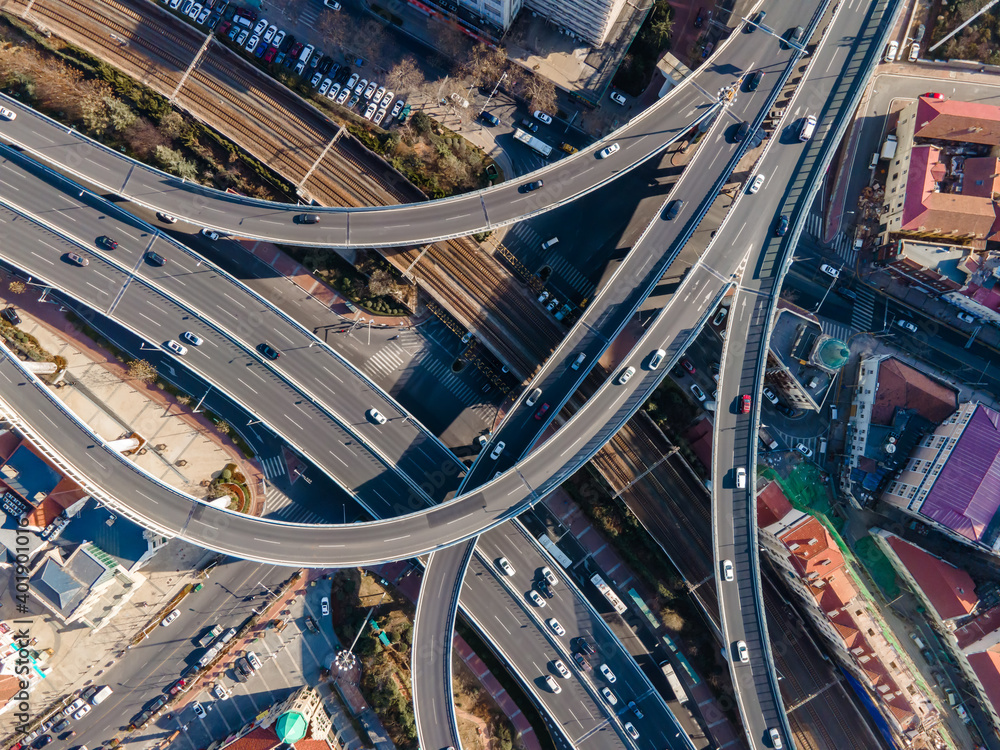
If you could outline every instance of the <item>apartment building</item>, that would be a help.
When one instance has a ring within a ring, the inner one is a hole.
[[[907,460],[901,470],[887,486],[881,497],[883,502],[898,508],[963,543],[996,553],[1000,550],[1000,516],[996,513],[1000,507],[1000,414],[976,402],[964,403],[937,428],[920,440],[908,454]]]
[[[277,750],[294,746],[297,750],[336,750],[340,745],[331,735],[332,721],[317,690],[308,685],[294,692],[284,700],[260,711],[256,716],[230,735],[218,745],[218,750]]]

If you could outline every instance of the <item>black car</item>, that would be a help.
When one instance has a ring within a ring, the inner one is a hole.
[[[539,579],[541,580],[536,581],[535,585],[540,594],[550,599],[554,597],[554,595],[548,583],[543,579]]]
[[[150,704],[147,710],[152,713],[158,710],[166,705],[167,700],[167,696],[159,696]]]
[[[163,266],[165,263],[165,258],[156,253],[152,251],[148,251],[146,254],[146,260],[151,264],[157,266]]]
[[[736,137],[737,141],[742,141],[746,139],[749,134],[750,130],[750,123],[747,121],[743,121],[740,125],[737,131]]]
[[[762,79],[764,72],[761,70],[754,71],[747,77],[745,86],[747,91],[756,91]]]
[[[116,250],[118,246],[118,242],[111,238],[107,236],[102,236],[98,238],[98,244],[102,247],[108,250]]]
[[[320,218],[319,215],[313,214],[300,214],[295,217],[295,222],[301,224],[316,224],[320,222]]]
[[[788,417],[793,417],[797,414],[796,410],[783,403],[779,403],[775,405],[775,409],[784,415]]]
[[[297,41],[293,35],[287,35],[282,41],[281,45],[279,47],[279,51],[287,53],[296,43]]]
[[[319,73],[327,74],[333,64],[332,58],[328,55],[324,55],[320,61],[317,69]]]
[[[264,341],[257,347],[261,354],[272,360],[278,359],[281,355],[281,353]]]
[[[572,658],[576,663],[579,668],[583,671],[589,671],[591,667],[588,661],[584,655],[577,652],[572,654]]]
[[[22,321],[13,306],[9,306],[3,310],[1,314],[5,319],[13,325],[19,325]]]
[[[521,191],[526,193],[534,191],[543,187],[543,180],[540,179],[535,181],[528,183],[522,186]]]
[[[571,645],[576,648],[581,652],[590,656],[594,656],[596,652],[594,648],[586,638],[581,636],[576,638],[571,641]]]
[[[49,734],[44,734],[37,739],[34,744],[34,748],[39,748],[43,747],[47,745],[53,741],[53,737]]]
[[[776,236],[784,236],[787,232],[789,224],[789,217],[786,215],[781,215],[775,229]]]
[[[522,119],[520,124],[523,128],[535,134],[538,130],[538,124],[527,119]]]
[[[762,24],[764,19],[766,16],[766,12],[762,10],[757,13],[752,20],[752,23],[748,24],[746,28],[747,33],[753,33],[756,29],[756,28]]]
[[[665,220],[672,220],[676,218],[684,205],[684,200],[676,200],[670,203],[665,213]]]
[[[254,671],[252,666],[245,656],[239,658],[236,662],[237,669],[239,674],[246,678],[248,678],[253,675]]]
[[[480,119],[489,126],[494,127],[499,125],[500,121],[498,117],[492,113],[484,111],[480,114]]]
[[[188,666],[180,673],[180,677],[185,679],[197,673],[199,668],[196,663]]]
[[[68,718],[64,718],[53,726],[53,732],[61,732],[65,730],[70,727],[70,722]]]

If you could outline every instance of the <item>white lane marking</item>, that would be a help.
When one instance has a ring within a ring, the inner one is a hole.
[[[58,211],[63,218],[76,222],[76,219],[72,217],[61,211]]]
[[[155,504],[158,504],[158,501],[157,501],[151,497],[140,491],[136,490],[136,493],[147,499]]]
[[[100,272],[95,270],[94,273],[95,273],[105,279],[110,283],[112,284],[116,283],[115,280]]]
[[[242,308],[246,309],[246,306],[242,303],[237,300],[227,293],[223,291],[223,295]]]
[[[473,515],[473,513],[469,513],[465,515],[453,520],[446,523],[446,525],[449,525],[454,523],[459,522]]]
[[[506,632],[507,632],[509,636],[512,632],[507,628],[499,618],[498,616],[494,615],[494,616],[497,621]]]
[[[19,191],[19,188],[16,187],[2,180],[0,180],[0,184],[6,185],[8,187],[15,191]]]
[[[105,171],[111,171],[106,167],[96,162],[89,158],[85,158],[84,160],[93,165]]]
[[[344,461],[338,456],[331,451],[328,451],[330,454],[332,456],[337,460],[341,462],[344,466],[347,466],[346,462]]]
[[[216,309],[218,309],[234,318],[235,319],[237,319],[237,316],[225,307],[219,307]]]
[[[324,366],[322,366],[322,369],[337,380],[339,382],[343,383],[343,380],[341,378]]]
[[[260,219],[258,220],[262,223],[265,223],[283,226],[285,225],[285,222],[277,222],[268,220]]]
[[[94,285],[89,282],[85,282],[86,284],[99,292],[103,295],[107,296],[107,292]]]
[[[30,251],[30,254],[52,265],[54,265],[53,261],[43,256],[39,255],[33,251]]]
[[[273,540],[256,538],[255,536],[254,540],[273,544],[280,544],[280,542]]]
[[[338,544],[336,545],[317,545],[317,547],[322,548],[341,548],[347,546],[343,544]]]
[[[410,537],[412,535],[408,535],[410,534],[402,536],[383,540],[385,544],[386,543],[402,540]]]
[[[283,338],[290,344],[294,343],[293,339],[292,339],[287,336],[281,331],[277,329],[274,329],[273,333],[276,333]]]
[[[162,326],[162,324],[158,321],[140,312],[139,315],[158,327]]]
[[[469,213],[457,216],[446,217],[444,221],[448,221],[455,220],[467,217],[473,215],[470,213]]]
[[[256,391],[256,390],[249,386],[246,382],[239,378],[237,378],[238,381],[254,393],[258,395],[260,394]]]
[[[297,408],[310,419],[314,419],[314,417],[308,412],[299,404],[298,405],[297,403],[293,405]]]

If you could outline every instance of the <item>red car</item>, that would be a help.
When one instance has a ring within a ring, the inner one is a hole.
[[[179,679],[169,688],[169,692],[171,695],[175,695],[180,692],[187,683],[185,679]]]
[[[221,37],[225,35],[228,31],[232,25],[232,21],[225,21],[218,26],[216,30],[216,34]]]
[[[928,98],[938,100],[944,100],[945,98],[944,94],[933,92],[929,92],[921,95],[921,98]]]
[[[750,413],[751,407],[751,397],[748,393],[741,396],[740,403],[740,414],[746,414]]]
[[[549,409],[550,405],[546,403],[539,408],[534,417],[537,420],[541,420],[546,413]]]
[[[271,45],[263,55],[263,60],[269,63],[273,61],[278,51],[277,47]]]
[[[680,363],[687,372],[692,375],[696,373],[696,369],[692,362],[688,358],[683,358]]]
[[[298,56],[304,48],[304,43],[298,42],[292,46],[288,52],[288,58],[297,58]]]

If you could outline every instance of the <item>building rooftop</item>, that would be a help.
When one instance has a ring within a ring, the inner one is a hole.
[[[46,559],[32,577],[31,582],[35,595],[43,597],[56,609],[68,617],[79,603],[85,598],[87,591],[86,587],[64,570],[57,560],[50,557]]]
[[[815,517],[806,515],[804,520],[781,534],[779,538],[789,550],[793,561],[802,576],[808,579],[813,572],[820,577],[825,577],[844,565],[843,555],[824,526]]]
[[[943,100],[920,98],[917,107],[914,136],[921,138],[993,145],[1000,145],[1000,107],[985,104],[952,100]]]
[[[961,627],[956,629],[954,633],[960,649],[964,650],[1000,628],[1000,605],[982,612]]]
[[[986,651],[967,655],[970,665],[981,683],[990,702],[996,708],[1000,708],[1000,655],[992,651]]]
[[[89,541],[111,556],[124,568],[130,570],[149,549],[149,544],[144,534],[143,528],[126,518],[113,513],[95,501],[91,499],[72,519],[63,531],[56,543],[68,553],[76,546]]]
[[[997,535],[994,519],[1000,506],[1000,414],[979,404],[974,411],[935,482],[919,510],[921,514],[974,541],[987,543],[987,531],[990,537]]]
[[[777,482],[770,481],[757,496],[756,505],[758,527],[765,528],[782,519],[793,508]]]
[[[226,750],[271,750],[282,743],[275,732],[272,725],[267,727],[256,727],[245,735],[234,740],[230,743],[225,745]]]
[[[996,212],[992,200],[972,195],[939,192],[938,184],[944,179],[946,170],[940,159],[941,150],[933,146],[919,145],[911,149],[909,170],[906,180],[904,203],[900,228],[906,231],[981,238],[990,237],[996,218]]]
[[[887,542],[942,619],[946,620],[964,616],[972,613],[978,603],[974,584],[968,573],[919,547],[893,534],[887,534],[885,538]]]
[[[938,243],[916,242],[904,240],[900,242],[898,257],[908,259],[916,263],[921,267],[932,270],[960,285],[964,285],[967,281],[969,275],[963,264],[963,259],[971,255],[970,248]]]
[[[12,490],[33,505],[39,505],[56,487],[62,478],[61,474],[51,466],[26,443],[22,443],[13,453],[0,469],[0,479]]]
[[[911,409],[935,425],[940,424],[958,408],[958,395],[956,391],[893,357],[879,362],[878,387],[871,411],[871,424],[892,425],[896,409]]]

